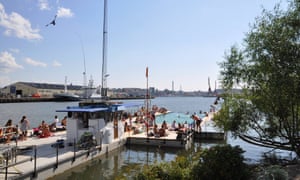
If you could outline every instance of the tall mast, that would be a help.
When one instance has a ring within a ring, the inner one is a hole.
[[[102,98],[106,99],[107,97],[107,76],[108,78],[107,69],[107,0],[104,0],[104,11],[103,28],[103,36],[102,53],[102,77],[101,90],[101,94]]]
[[[64,88],[64,92],[67,93],[67,76],[65,76],[65,81]]]
[[[84,94],[84,98],[87,98],[87,86],[86,71],[86,62],[84,48],[82,40],[80,36],[79,37],[81,45],[82,53],[84,62],[83,60],[83,63],[84,67],[83,78],[83,82]]]
[[[208,84],[209,88],[208,89],[208,93],[209,93],[213,92],[211,90],[210,82],[210,78],[208,76]]]
[[[148,67],[146,67],[146,82],[147,80],[146,85],[146,119],[147,125],[146,129],[147,135],[148,137],[149,125],[149,114],[148,116],[149,112],[149,94],[148,79]]]
[[[215,80],[215,88],[214,92],[216,95],[217,91],[216,89],[217,87],[217,82]]]

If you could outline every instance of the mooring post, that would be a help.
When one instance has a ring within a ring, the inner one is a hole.
[[[37,163],[37,148],[35,144],[34,149],[34,169],[33,176],[34,178],[37,177],[37,167],[36,169]]]
[[[74,149],[73,153],[74,151],[73,158],[73,162],[75,162],[76,158],[76,141],[74,137],[74,144],[73,142]]]
[[[55,169],[59,168],[58,167],[58,150],[59,146],[58,148],[58,143],[56,143],[56,162]]]
[[[6,153],[6,160],[5,173],[5,180],[7,180],[8,172],[8,159],[9,161],[8,154],[8,150]]]

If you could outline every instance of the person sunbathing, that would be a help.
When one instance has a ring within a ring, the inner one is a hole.
[[[12,120],[10,118],[5,125],[5,132],[4,132],[6,136],[6,143],[10,143],[11,140],[16,133],[17,132],[17,128],[12,124]]]
[[[50,132],[49,125],[47,123],[46,124],[44,120],[43,120],[39,127],[40,131],[41,131],[40,138],[47,137],[48,137],[52,134]]]
[[[164,128],[160,128],[159,130],[159,134],[161,138],[162,137],[166,135],[165,129]]]

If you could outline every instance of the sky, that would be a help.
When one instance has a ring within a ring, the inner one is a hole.
[[[220,76],[220,67],[218,63],[224,61],[224,56],[231,46],[236,44],[241,45],[246,34],[250,29],[250,25],[254,23],[256,17],[260,16],[263,9],[272,10],[280,0],[162,0],[108,0],[107,33],[107,83],[108,88],[147,88],[147,80],[145,75],[146,67],[148,67],[148,86],[161,90],[167,89],[171,90],[174,82],[174,90],[195,91],[208,91],[208,77],[212,88],[220,88],[219,80]],[[67,76],[67,84],[84,85],[84,80],[83,72],[86,72],[86,80],[92,78],[96,86],[101,85],[102,61],[103,15],[103,0],[0,0],[0,88],[16,82],[31,82],[64,84]],[[56,25],[49,24],[54,18],[56,14]]]

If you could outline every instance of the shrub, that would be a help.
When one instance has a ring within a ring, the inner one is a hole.
[[[288,174],[285,170],[281,169],[282,168],[278,165],[271,165],[273,166],[269,166],[261,172],[260,176],[258,176],[258,180],[287,180],[288,178]]]
[[[169,163],[164,163],[156,164],[149,166],[145,166],[142,171],[138,173],[135,177],[136,180],[152,180],[156,179],[165,180],[174,180],[174,179],[178,180],[182,180],[189,179],[191,170],[190,166],[192,165],[192,162],[186,157],[179,156],[173,161]]]
[[[237,146],[233,147],[229,145],[222,146],[216,146],[205,150],[201,153],[201,157],[198,164],[192,168],[192,179],[200,179],[204,180],[209,179],[219,180],[220,179],[224,180],[241,179],[249,179],[251,175],[250,171],[248,167],[244,162],[244,158],[241,154],[245,152],[241,148]]]

